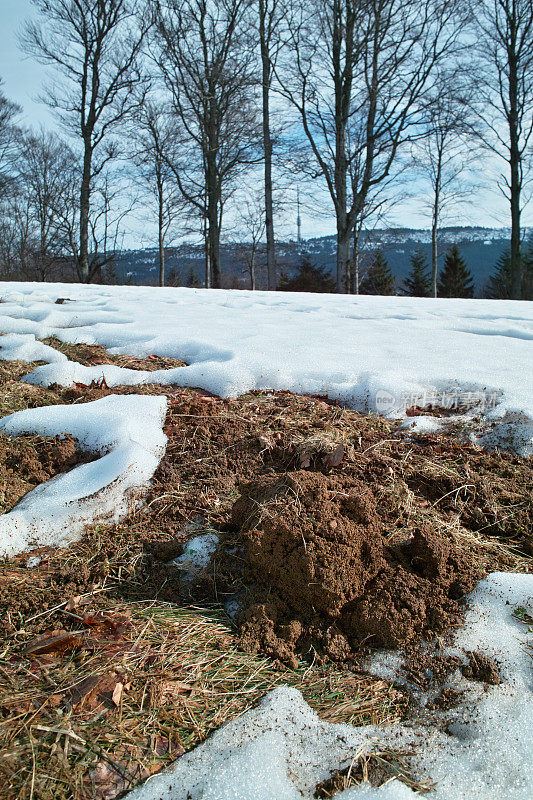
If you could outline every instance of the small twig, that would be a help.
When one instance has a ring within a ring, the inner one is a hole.
[[[24,625],[46,615],[50,614],[62,608],[68,604],[69,600],[67,600],[50,609],[48,609],[36,615],[25,620]],[[90,592],[79,596],[82,598],[89,597],[101,592],[108,591],[116,587],[113,585],[111,586],[101,587]]]

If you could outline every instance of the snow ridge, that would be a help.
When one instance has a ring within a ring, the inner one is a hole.
[[[162,430],[167,404],[166,396],[112,395],[85,404],[51,406],[20,411],[0,420],[0,432],[9,436],[32,434],[47,436],[71,434],[84,450],[102,455],[98,460],[77,466],[69,472],[58,476],[32,490],[10,512],[0,516],[0,555],[11,556],[30,547],[63,545],[79,537],[87,525],[100,521],[118,520],[128,512],[133,497],[141,492],[152,477],[165,451],[167,438]]]

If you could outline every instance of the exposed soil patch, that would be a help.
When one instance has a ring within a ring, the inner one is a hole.
[[[0,434],[0,513],[4,513],[12,508],[29,491],[59,474],[70,470],[80,463],[86,463],[94,459],[94,455],[90,455],[80,450],[74,438],[68,435],[50,438],[38,436],[6,437]]]
[[[185,366],[185,362],[178,359],[149,355],[143,358],[124,355],[112,355],[103,346],[79,343],[75,344],[64,343],[55,337],[51,337],[43,340],[45,344],[65,354],[69,360],[88,366],[113,364],[120,367],[144,371],[155,371],[161,369],[170,369]]]
[[[462,672],[464,676],[472,680],[491,685],[499,685],[501,681],[497,664],[491,659],[485,655],[477,651],[468,651],[464,654],[470,659],[468,665],[462,667]]]
[[[241,632],[243,644],[252,651],[262,650],[285,661],[294,659],[294,651],[347,659],[363,645],[397,647],[456,627],[461,618],[461,598],[474,587],[482,571],[455,543],[452,537],[434,531],[428,526],[417,526],[392,543],[386,539],[386,527],[381,523],[379,501],[366,484],[350,478],[298,471],[279,478],[266,477],[246,484],[233,510],[233,520],[243,536],[244,566],[243,581],[253,588],[247,592]]]
[[[375,499],[383,538],[390,546],[404,542],[416,528],[442,530],[484,572],[499,569],[527,570],[528,559],[521,555],[523,525],[513,525],[518,504],[531,536],[531,461],[506,454],[486,453],[438,435],[407,442],[392,422],[327,404],[318,398],[295,396],[289,393],[251,394],[237,400],[221,400],[191,389],[145,385],[138,387],[76,387],[37,394],[32,402],[37,406],[52,402],[88,402],[113,393],[165,394],[170,402],[165,428],[169,440],[167,451],[153,479],[144,507],[138,507],[123,523],[89,530],[84,540],[46,558],[31,580],[14,586],[3,597],[3,613],[17,616],[17,608],[24,606],[27,617],[60,603],[66,592],[77,594],[114,579],[123,597],[179,601],[179,591],[165,562],[181,554],[183,543],[195,534],[185,528],[199,517],[237,547],[241,536],[232,522],[232,509],[242,486],[254,475],[280,479],[309,460],[303,474],[333,477],[349,485],[363,484]],[[471,520],[472,497],[458,492],[436,503],[453,486],[458,489],[466,482],[467,472],[471,483],[485,479],[500,482],[501,498],[490,496],[479,504],[481,534],[463,524]],[[242,574],[224,574],[223,564],[217,559],[216,568],[199,588],[198,599],[222,601],[242,585]],[[486,528],[487,518],[492,512],[506,519],[506,536],[498,526]],[[324,459],[343,444],[343,456],[339,466],[329,467]],[[12,381],[6,391],[6,402],[11,402],[9,392],[26,385]],[[506,493],[512,491],[512,506],[505,505]],[[235,562],[242,558],[236,550]]]

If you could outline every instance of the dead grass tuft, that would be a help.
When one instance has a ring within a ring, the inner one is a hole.
[[[36,364],[30,364],[23,362],[0,362],[0,417],[6,416],[15,412],[31,408],[55,404],[63,402],[58,395],[53,391],[21,382],[22,377],[32,371]]]
[[[102,345],[92,345],[80,343],[74,344],[60,341],[57,337],[51,337],[43,340],[43,343],[63,353],[70,360],[86,366],[90,366],[110,364],[129,369],[153,371],[161,369],[170,369],[185,366],[185,362],[177,359],[152,355],[141,358],[125,355],[110,354]]]
[[[354,786],[359,786],[364,783],[379,787],[396,779],[407,786],[417,794],[428,793],[435,785],[429,781],[419,781],[412,776],[409,763],[415,752],[400,752],[389,749],[381,749],[377,747],[369,752],[366,744],[356,753],[349,766],[336,772],[325,781],[316,786],[314,797],[323,799],[332,798],[341,792]]]

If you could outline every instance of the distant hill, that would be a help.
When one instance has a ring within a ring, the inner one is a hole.
[[[489,277],[499,257],[510,246],[510,230],[503,228],[450,227],[442,229],[439,239],[440,256],[438,264],[442,265],[446,251],[452,244],[457,244],[473,275],[476,296],[482,296]],[[429,230],[399,228],[373,230],[362,234],[362,272],[376,249],[382,249],[399,286],[410,270],[410,255],[419,248],[426,256],[429,264],[431,253],[431,237]],[[290,275],[294,271],[302,256],[307,253],[314,263],[335,271],[336,252],[335,235],[305,240],[300,245],[293,241],[277,243],[278,267]],[[117,253],[115,268],[119,281],[145,285],[157,284],[158,255],[155,249],[123,251]],[[202,246],[185,243],[179,246],[168,248],[166,252],[166,273],[169,281],[177,285],[188,285],[193,272],[197,281],[201,283],[204,271],[204,256]],[[221,259],[224,286],[247,289],[249,280],[247,269],[250,247],[247,242],[222,244]],[[258,257],[258,289],[264,285],[264,252],[259,252]]]

